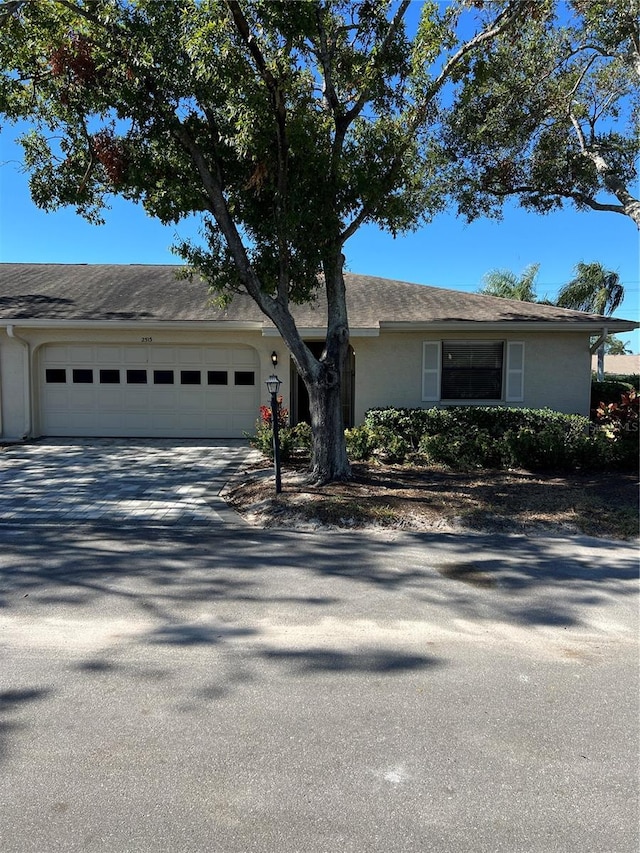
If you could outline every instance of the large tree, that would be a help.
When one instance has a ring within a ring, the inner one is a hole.
[[[579,209],[614,212],[631,218],[640,228],[640,200],[638,190],[640,91],[640,0],[570,0],[557,6],[556,26],[550,27],[548,21],[533,13],[517,38],[505,33],[489,52],[475,53],[469,60],[462,94],[456,110],[448,115],[442,138],[443,148],[460,180],[458,199],[461,211],[471,218],[492,204],[498,216],[505,198],[516,197],[525,208],[543,213],[571,202]]]
[[[433,142],[445,89],[458,83],[469,58],[509,30],[517,33],[532,10],[541,10],[540,0],[465,0],[445,6],[425,2],[410,36],[405,25],[410,1],[309,0],[305,3],[251,0],[11,0],[0,5],[2,77],[0,81],[0,111],[7,119],[27,119],[34,127],[22,140],[33,200],[46,211],[68,203],[96,223],[110,194],[141,202],[148,214],[167,224],[194,213],[203,216],[203,243],[178,246],[182,258],[225,300],[240,290],[249,294],[277,327],[309,392],[313,437],[312,478],[316,483],[349,476],[340,403],[340,370],[350,341],[343,274],[345,242],[366,222],[395,233],[414,227],[446,206],[448,189]],[[315,299],[320,287],[327,293],[327,332],[324,353],[316,359],[300,337],[290,306]]]

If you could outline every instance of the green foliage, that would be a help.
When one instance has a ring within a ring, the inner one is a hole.
[[[280,457],[282,462],[289,462],[296,457],[309,457],[312,443],[311,428],[307,423],[300,423],[292,427],[286,426],[279,429]],[[273,459],[273,433],[270,423],[261,418],[256,421],[255,434],[244,433],[252,447],[256,448],[268,458]]]
[[[632,387],[640,391],[640,374],[612,374],[606,373],[607,381],[619,382]],[[595,382],[595,374],[592,374],[593,378]]]
[[[518,276],[508,270],[494,270],[484,275],[484,286],[478,292],[484,295],[490,295],[527,302],[537,302],[536,285],[535,284],[540,264],[531,264]]]
[[[349,458],[354,461],[362,461],[370,458],[375,448],[375,434],[368,426],[363,424],[345,431],[346,445]]]
[[[367,439],[360,444],[361,453],[369,449],[369,458],[377,457],[390,462],[403,462],[410,458],[428,463],[442,464],[455,469],[493,468],[524,468],[535,471],[548,470],[602,469],[627,467],[633,463],[627,448],[581,416],[563,414],[546,409],[540,410],[494,407],[450,407],[427,409],[383,408],[368,411],[362,428]],[[626,433],[635,431],[632,426]]]
[[[617,451],[617,455],[624,459],[629,466],[637,465],[638,457],[638,444],[640,429],[639,407],[640,397],[636,389],[632,388],[622,393],[618,402],[606,403],[601,403],[596,410],[596,421],[600,428],[600,432],[614,445]]]
[[[597,409],[600,403],[608,404],[618,402],[622,394],[631,390],[633,386],[631,383],[608,378],[603,381],[592,380],[591,387],[591,410]]]
[[[523,22],[518,38],[503,34],[490,57],[479,53],[471,58],[456,108],[445,116],[440,142],[459,181],[456,193],[460,212],[471,219],[491,204],[497,217],[507,196],[516,197],[524,208],[545,213],[570,201],[579,209],[611,211],[628,216],[640,225],[637,185],[640,138],[638,134],[640,46],[637,35],[639,9],[637,0],[568,0],[552,10],[558,16],[553,27],[539,14],[545,4],[535,4],[536,13]]]
[[[605,345],[605,353],[612,355],[625,355],[632,354],[632,350],[628,349],[630,345],[630,341],[624,341],[619,337],[610,334],[606,336]]]
[[[575,276],[572,280],[562,287],[558,294],[557,303],[559,307],[567,308],[604,315],[611,315],[621,303],[624,297],[624,288],[620,281],[617,273],[607,270],[599,263],[580,263],[575,266]]]

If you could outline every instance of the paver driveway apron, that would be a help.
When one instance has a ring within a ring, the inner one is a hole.
[[[70,439],[43,439],[33,443],[6,447],[0,454],[0,522],[81,522],[157,524],[208,524],[222,521],[225,504],[217,495],[232,471],[259,455],[242,440],[114,439]]]

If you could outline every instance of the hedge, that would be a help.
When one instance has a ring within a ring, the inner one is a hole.
[[[637,435],[629,431],[615,436],[591,423],[587,417],[564,414],[547,409],[538,410],[519,408],[455,406],[446,408],[414,409],[388,407],[368,410],[364,424],[346,432],[349,456],[356,461],[377,458],[390,463],[402,463],[408,459],[425,464],[436,463],[459,469],[480,468],[523,468],[531,470],[611,470],[637,466]]]

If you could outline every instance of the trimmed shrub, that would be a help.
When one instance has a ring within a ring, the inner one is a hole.
[[[605,381],[610,382],[618,382],[630,385],[637,390],[640,390],[640,374],[621,374],[605,373]],[[597,382],[597,374],[592,371],[592,382]]]
[[[591,410],[595,412],[601,403],[607,404],[619,402],[622,394],[630,391],[633,387],[632,383],[614,379],[606,379],[603,381],[592,380],[591,387]]]
[[[374,451],[375,443],[374,434],[366,424],[364,424],[345,431],[346,444],[348,457],[355,461],[361,461],[369,459]]]
[[[311,427],[305,423],[300,423],[293,427],[286,426],[279,428],[280,458],[282,462],[289,462],[296,455],[309,455],[311,448]],[[252,447],[257,448],[269,459],[273,459],[273,432],[270,423],[266,423],[264,419],[259,419],[256,423],[256,430],[254,434],[244,433]]]
[[[436,463],[459,469],[486,468],[525,468],[531,470],[615,469],[630,466],[632,455],[622,441],[594,428],[586,417],[559,413],[548,409],[535,410],[519,408],[457,406],[437,409],[372,409],[365,415],[368,453],[388,461],[402,462],[410,455],[426,463]],[[627,433],[638,428],[629,426]]]

